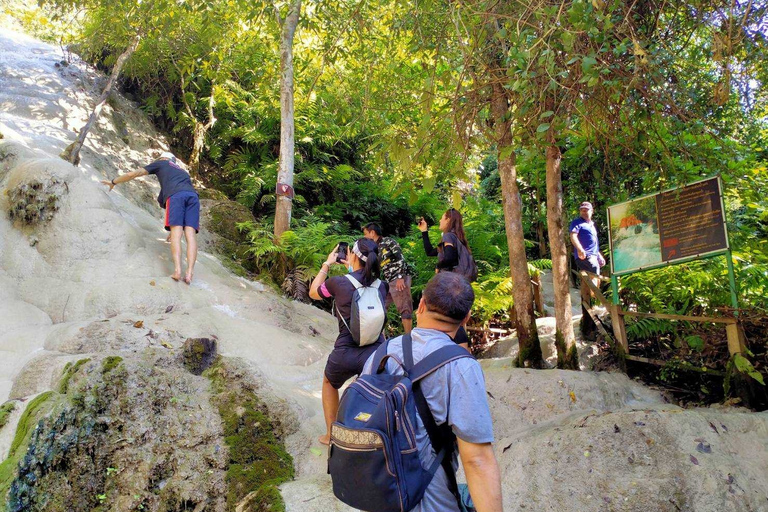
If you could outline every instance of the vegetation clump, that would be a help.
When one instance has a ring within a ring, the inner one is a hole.
[[[59,208],[59,199],[67,190],[65,182],[53,178],[47,183],[36,181],[25,183],[8,191],[9,201],[9,216],[12,221],[17,221],[25,225],[34,225],[50,221]]]
[[[196,375],[200,375],[213,364],[217,357],[217,344],[215,339],[205,338],[190,338],[185,341],[183,349],[183,354],[184,364],[188,371]]]

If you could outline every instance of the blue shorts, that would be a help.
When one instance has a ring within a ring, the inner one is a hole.
[[[166,199],[166,206],[165,229],[169,231],[172,226],[193,227],[197,233],[199,230],[200,205],[198,195],[194,192],[188,191],[181,191]]]

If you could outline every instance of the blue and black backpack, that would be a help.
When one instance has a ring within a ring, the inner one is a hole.
[[[440,466],[445,469],[451,492],[459,499],[452,457],[456,438],[447,423],[437,426],[419,385],[419,381],[451,361],[472,356],[466,349],[457,345],[442,347],[414,365],[411,335],[406,333],[403,337],[403,362],[387,351],[388,341],[383,343],[376,351],[373,362],[374,373],[361,376],[349,386],[342,396],[336,422],[332,424],[328,463],[335,496],[350,507],[369,512],[406,512],[414,508],[421,500],[427,487]],[[431,467],[424,469],[420,461],[416,441],[417,409],[437,456]],[[404,369],[404,375],[391,375],[386,372],[386,362],[390,357]]]

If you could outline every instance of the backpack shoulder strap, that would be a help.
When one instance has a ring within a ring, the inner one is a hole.
[[[348,279],[353,285],[356,289],[362,288],[363,286],[359,281],[350,274],[345,274],[344,277]]]
[[[474,358],[467,349],[455,344],[443,347],[433,352],[413,366],[409,373],[411,380],[415,382],[420,380],[434,372],[444,365],[456,360],[464,358]]]
[[[381,367],[385,357],[387,354],[389,340],[384,340],[374,353],[374,355],[371,368],[373,373],[378,373],[378,369]]]
[[[410,334],[405,334],[403,338],[403,353],[406,371],[413,383],[412,389],[416,407],[424,425],[431,443],[437,455],[436,459],[429,469],[429,479],[433,476],[438,467],[442,466],[446,474],[449,489],[457,501],[461,511],[461,498],[459,494],[455,471],[452,464],[452,457],[455,446],[455,436],[447,422],[438,426],[421,389],[420,380],[451,361],[467,357],[473,357],[467,350],[460,346],[456,345],[445,346],[430,354],[417,364],[413,364],[412,339]]]

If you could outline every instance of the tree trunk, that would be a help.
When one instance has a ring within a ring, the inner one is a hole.
[[[277,176],[278,189],[282,184],[290,187],[290,192],[277,193],[274,226],[274,233],[276,240],[286,231],[290,229],[292,202],[292,191],[294,180],[294,86],[293,63],[293,40],[299,19],[301,7],[301,0],[294,0],[285,20],[281,20],[279,14],[277,14],[282,30],[280,46],[281,64],[281,134],[278,178]]]
[[[77,139],[64,150],[60,155],[61,158],[66,160],[74,165],[78,165],[80,161],[79,153],[92,126],[98,118],[103,107],[125,63],[135,51],[140,41],[140,35],[136,35],[128,47],[118,58],[113,68],[111,75],[86,124],[80,131]]]
[[[511,275],[513,282],[513,294],[519,350],[517,364],[522,367],[543,367],[542,354],[535,321],[533,293],[527,264],[522,217],[522,204],[517,182],[515,153],[510,151],[513,141],[509,116],[509,105],[504,88],[499,81],[494,81],[491,102],[491,112],[498,151],[498,168],[501,180],[503,209],[504,211]]]
[[[215,103],[213,85],[212,83],[208,107],[208,123],[200,123],[194,116],[192,111],[188,104],[184,101],[187,108],[188,112],[195,120],[193,131],[193,147],[189,162],[190,169],[195,176],[199,173],[199,164],[201,155],[204,148],[205,138],[207,133],[213,126],[217,120],[214,114],[214,107]]]
[[[552,263],[556,325],[557,368],[578,370],[579,366],[572,321],[572,315],[568,268],[568,258],[563,225],[563,193],[561,175],[561,153],[557,145],[551,144],[546,149],[547,222]]]
[[[534,221],[539,258],[542,259],[547,257],[547,248],[545,238],[545,232],[544,225],[540,217],[540,211],[542,203],[540,199],[540,188],[538,182],[532,187],[531,198],[532,199],[535,212]]]

